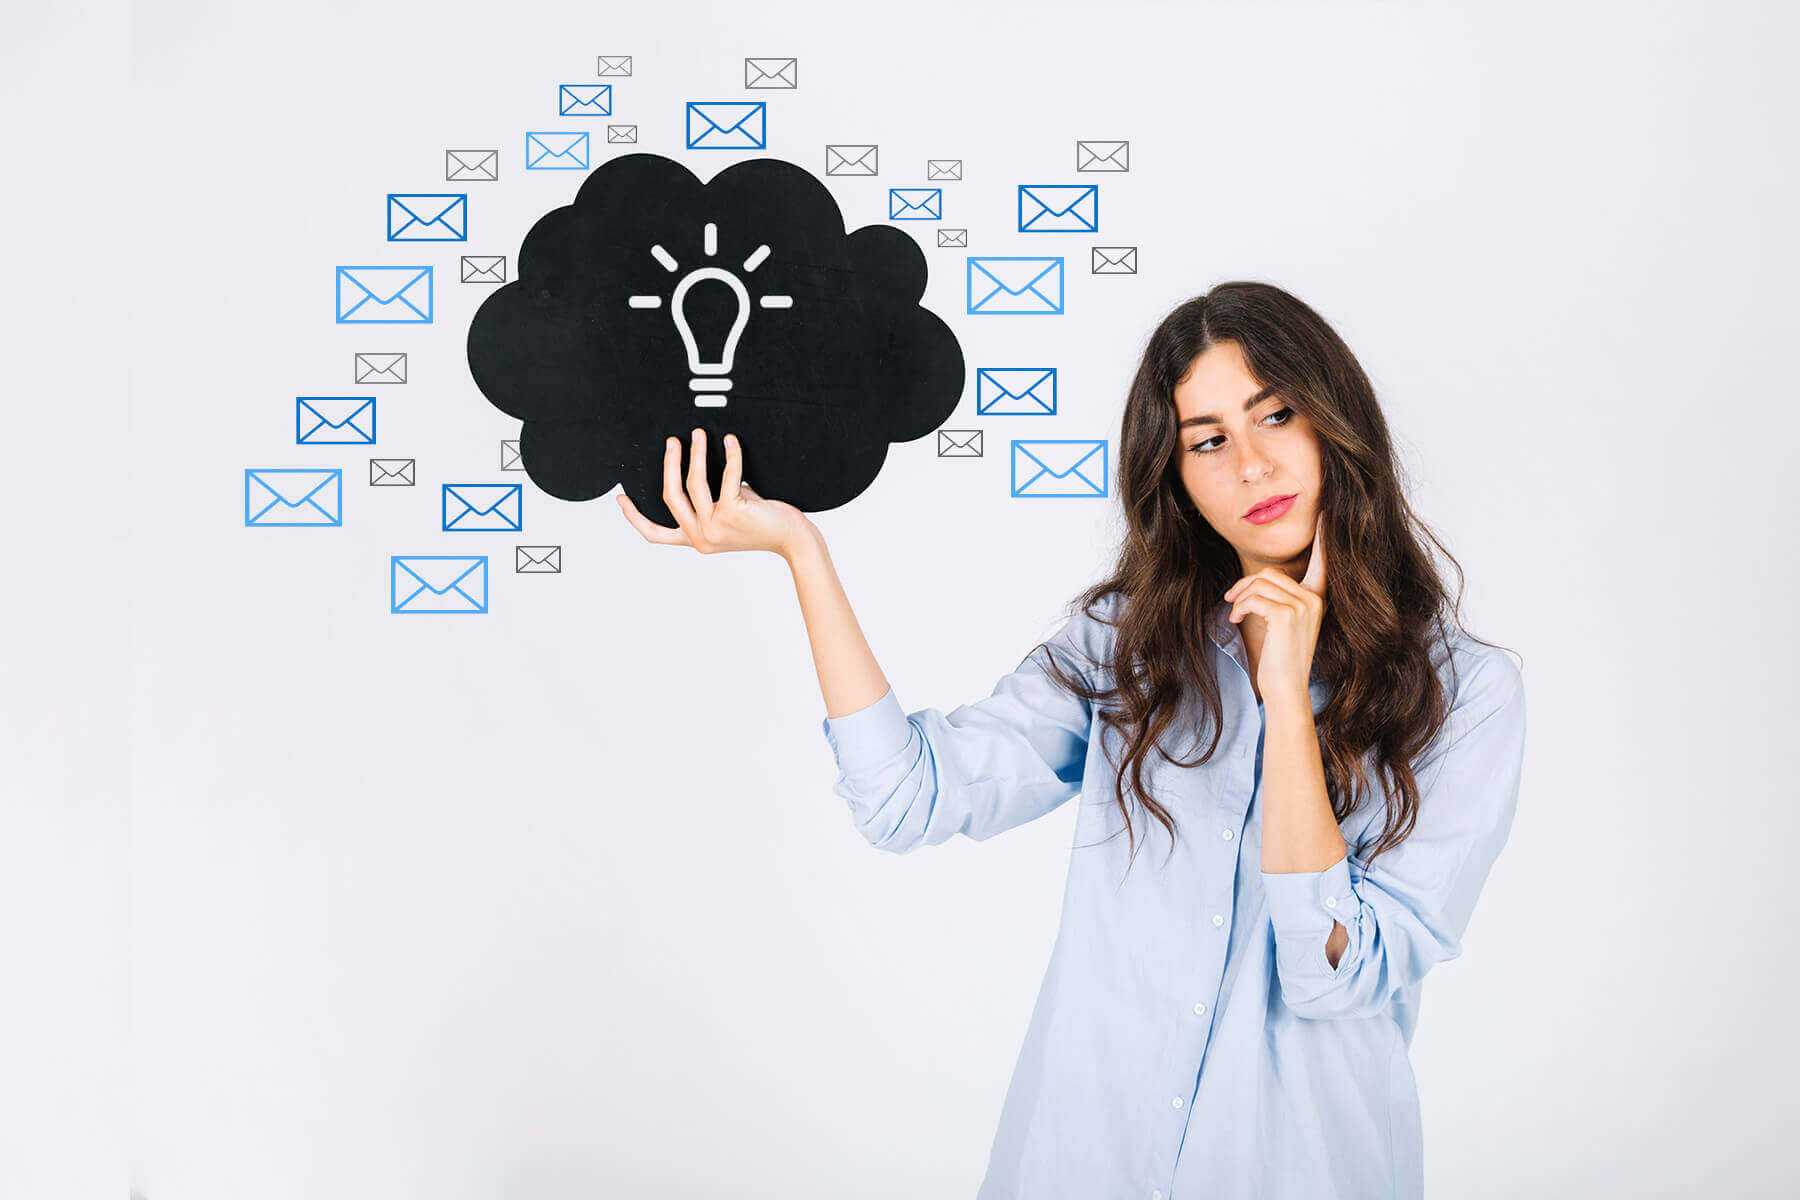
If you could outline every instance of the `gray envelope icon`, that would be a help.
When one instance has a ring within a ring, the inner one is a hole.
[[[875,176],[878,172],[878,144],[827,144],[826,149],[826,175],[831,176]]]
[[[983,431],[979,429],[957,430],[939,429],[938,433],[937,446],[937,456],[949,458],[978,458],[983,456]]]
[[[380,353],[358,352],[354,356],[354,379],[357,384],[403,384],[407,382],[407,353]]]
[[[630,77],[633,73],[633,56],[607,56],[597,56],[597,73],[599,77]]]
[[[926,176],[928,180],[962,180],[962,163],[961,159],[951,160],[928,160]]]
[[[793,89],[797,87],[797,59],[791,57],[779,58],[755,58],[745,57],[745,89]]]
[[[524,470],[521,457],[519,440],[501,440],[501,460],[500,469],[505,470]]]
[[[1082,172],[1124,172],[1129,170],[1129,141],[1098,141],[1078,140],[1076,170]]]
[[[504,283],[506,279],[506,256],[461,256],[461,281],[465,283]]]
[[[638,127],[634,124],[607,125],[606,140],[608,144],[636,144],[638,139]]]
[[[370,463],[369,482],[370,486],[415,486],[416,460],[411,458],[399,459],[371,458]]]
[[[561,546],[521,546],[516,546],[516,573],[561,573]]]
[[[446,161],[446,181],[494,181],[498,179],[499,150],[487,149],[483,150],[448,150]]]
[[[937,246],[941,248],[968,248],[968,232],[966,228],[939,228],[937,232]]]
[[[1120,246],[1108,247],[1096,246],[1092,248],[1091,274],[1136,274],[1138,269],[1138,248],[1134,246]]]

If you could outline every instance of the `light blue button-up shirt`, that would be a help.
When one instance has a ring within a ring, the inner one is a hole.
[[[1433,647],[1453,710],[1438,738],[1414,761],[1421,801],[1411,836],[1367,865],[1364,855],[1383,829],[1384,782],[1341,825],[1350,855],[1322,872],[1269,874],[1260,870],[1263,721],[1240,632],[1222,601],[1208,614],[1208,636],[1225,706],[1221,744],[1207,765],[1180,769],[1152,751],[1144,780],[1171,813],[1180,836],[1172,854],[1162,825],[1134,811],[1138,856],[1127,875],[1128,846],[1096,707],[1066,693],[1043,671],[1040,650],[980,700],[951,710],[903,711],[891,689],[869,707],[821,723],[840,770],[835,790],[872,846],[903,853],[961,834],[982,841],[1080,797],[1059,932],[1008,1090],[977,1200],[1142,1200],[1419,1197],[1423,1190],[1421,1112],[1408,1054],[1426,971],[1458,955],[1476,898],[1511,828],[1520,781],[1525,729],[1522,675],[1507,655],[1450,629],[1451,655]],[[1061,664],[1109,687],[1111,627],[1082,612],[1049,639]],[[1176,758],[1195,758],[1196,702],[1164,743]],[[1324,947],[1337,922],[1350,939],[1334,969]],[[1316,669],[1310,689],[1316,714],[1332,693]],[[1095,611],[1113,620],[1122,600],[1111,595]],[[1114,760],[1122,758],[1120,735],[1105,731]]]

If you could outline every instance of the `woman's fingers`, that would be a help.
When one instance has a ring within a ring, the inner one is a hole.
[[[1317,598],[1318,594],[1305,587],[1278,569],[1269,568],[1259,572],[1252,578],[1272,587],[1279,593],[1286,596],[1303,607]]]
[[[1274,599],[1290,603],[1300,613],[1317,613],[1321,619],[1324,609],[1323,593],[1294,580],[1279,568],[1265,568],[1238,581],[1226,592],[1225,599],[1230,600],[1260,591]],[[1241,618],[1242,613],[1234,611],[1234,620]]]
[[[663,498],[677,524],[690,543],[698,549],[702,540],[696,515],[689,503],[682,486],[679,469],[680,457],[680,440],[671,435],[666,441],[664,472]]]
[[[695,428],[692,434],[686,488],[703,529],[711,520],[714,503],[706,477],[706,443],[704,429]]]
[[[686,536],[679,528],[659,525],[644,517],[627,495],[621,490],[619,497],[621,508],[628,522],[650,542],[667,545],[691,545]]]
[[[737,498],[742,479],[741,448],[734,434],[726,434],[724,438],[726,461],[721,487],[720,496],[721,502],[727,502]]]
[[[1296,610],[1301,606],[1296,597],[1268,578],[1257,575],[1248,577],[1244,585],[1235,591],[1232,611],[1228,619],[1234,623],[1238,621],[1248,612],[1254,612],[1266,619],[1279,610]]]
[[[1323,533],[1323,514],[1322,509],[1316,521],[1315,532],[1307,569],[1301,581],[1302,586],[1315,593],[1323,596],[1327,588],[1328,565]]]

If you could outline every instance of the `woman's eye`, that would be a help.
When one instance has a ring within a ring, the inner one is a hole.
[[[1263,420],[1267,421],[1277,417],[1281,418],[1273,427],[1279,427],[1289,422],[1293,414],[1293,410],[1287,406],[1269,413]],[[1201,441],[1190,448],[1190,453],[1205,454],[1214,452],[1209,446],[1220,439],[1216,437]]]

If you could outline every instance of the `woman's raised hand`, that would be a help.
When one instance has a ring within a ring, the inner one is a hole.
[[[742,478],[742,456],[735,434],[724,435],[726,460],[719,499],[713,499],[705,474],[706,450],[704,430],[694,429],[685,489],[680,470],[680,441],[669,436],[665,446],[663,499],[677,522],[675,529],[649,521],[621,490],[618,500],[626,518],[650,543],[691,546],[703,554],[737,550],[766,550],[786,556],[813,527],[804,513],[792,505],[759,496]]]

